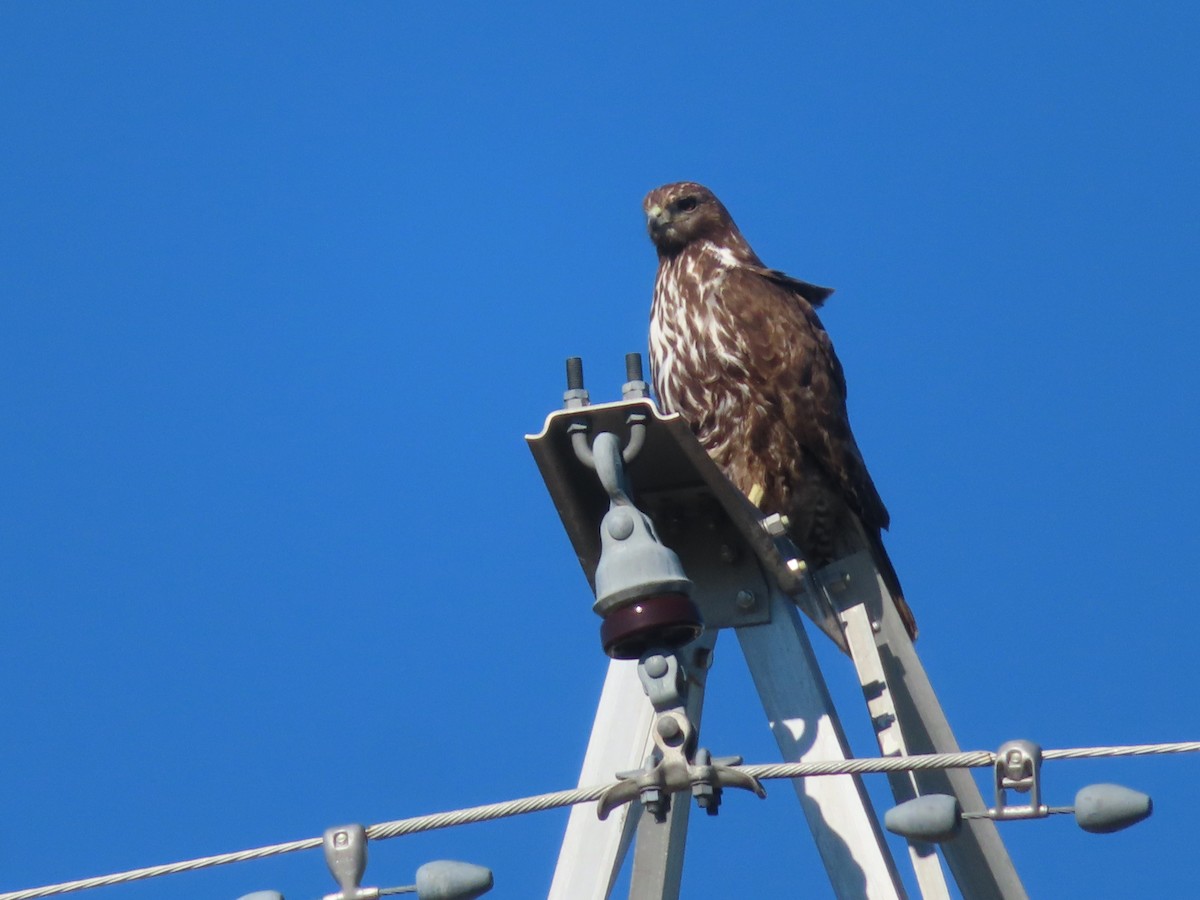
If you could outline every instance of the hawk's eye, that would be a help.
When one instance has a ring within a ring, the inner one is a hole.
[[[688,212],[696,208],[698,201],[695,196],[689,196],[680,199],[675,205],[677,210],[681,212]]]

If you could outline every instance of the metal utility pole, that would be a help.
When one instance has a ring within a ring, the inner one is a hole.
[[[526,437],[586,576],[596,592],[604,648],[612,657],[579,784],[596,784],[624,772],[625,782],[599,804],[603,819],[588,805],[572,810],[549,897],[559,900],[607,898],[637,830],[631,897],[646,900],[679,897],[688,809],[686,788],[714,813],[723,787],[734,786],[730,769],[697,745],[703,695],[714,644],[723,630],[733,630],[744,652],[763,708],[785,762],[844,760],[852,756],[799,614],[803,614],[854,660],[882,755],[954,752],[958,744],[870,554],[860,553],[813,572],[787,538],[779,516],[764,516],[721,474],[679,415],[661,415],[647,396],[638,358],[631,355],[621,402],[591,405],[578,361],[569,362],[565,409],[550,414],[541,433]],[[897,898],[906,896],[880,825],[858,775],[841,775],[792,781],[834,891],[839,898]],[[955,838],[940,847],[962,896],[975,900],[1015,900],[1027,896],[990,818],[962,818]],[[968,812],[988,809],[970,774],[962,769],[895,774],[889,778],[898,803],[929,794],[947,794]],[[924,897],[951,896],[933,844],[909,839],[909,855]]]

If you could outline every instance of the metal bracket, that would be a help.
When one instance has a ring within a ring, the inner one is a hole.
[[[632,449],[626,442],[633,416],[644,417],[645,440],[626,474],[639,508],[653,521],[661,540],[676,553],[695,584],[692,597],[709,629],[737,627],[768,622],[769,583],[777,583],[838,646],[846,648],[841,628],[819,589],[814,588],[796,548],[785,545],[762,524],[764,516],[721,472],[679,415],[662,415],[648,399],[585,405],[576,398],[569,407],[550,414],[541,433],[526,437],[585,574],[593,588],[601,550],[598,523],[611,504],[596,478],[586,478],[575,446],[582,443],[594,454],[592,437],[606,431],[619,436],[623,456]]]
[[[991,817],[997,820],[1040,818],[1049,814],[1049,808],[1043,805],[1040,780],[1042,760],[1042,748],[1030,740],[1013,740],[1005,743],[998,750],[994,770],[996,805]],[[1009,805],[1007,801],[1008,790],[1029,794],[1029,804],[1017,806]]]

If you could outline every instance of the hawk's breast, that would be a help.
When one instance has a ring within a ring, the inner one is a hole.
[[[749,352],[728,309],[724,291],[732,259],[726,251],[705,244],[698,252],[685,252],[660,264],[655,286],[650,329],[650,354],[655,390],[663,411],[679,413],[687,420],[710,455],[721,462],[737,438],[737,428],[752,401],[747,381]]]

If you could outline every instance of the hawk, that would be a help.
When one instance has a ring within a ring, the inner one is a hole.
[[[816,311],[833,291],[766,267],[750,246],[717,196],[700,184],[682,181],[652,190],[644,200],[648,231],[658,256],[649,339],[654,388],[663,410],[680,414],[727,477],[762,510],[788,516],[790,536],[815,568],[865,548],[870,551],[891,593],[910,636],[916,638],[916,624],[882,543],[881,531],[889,526],[889,515],[872,480],[851,431],[846,404],[847,389],[841,365]]]

